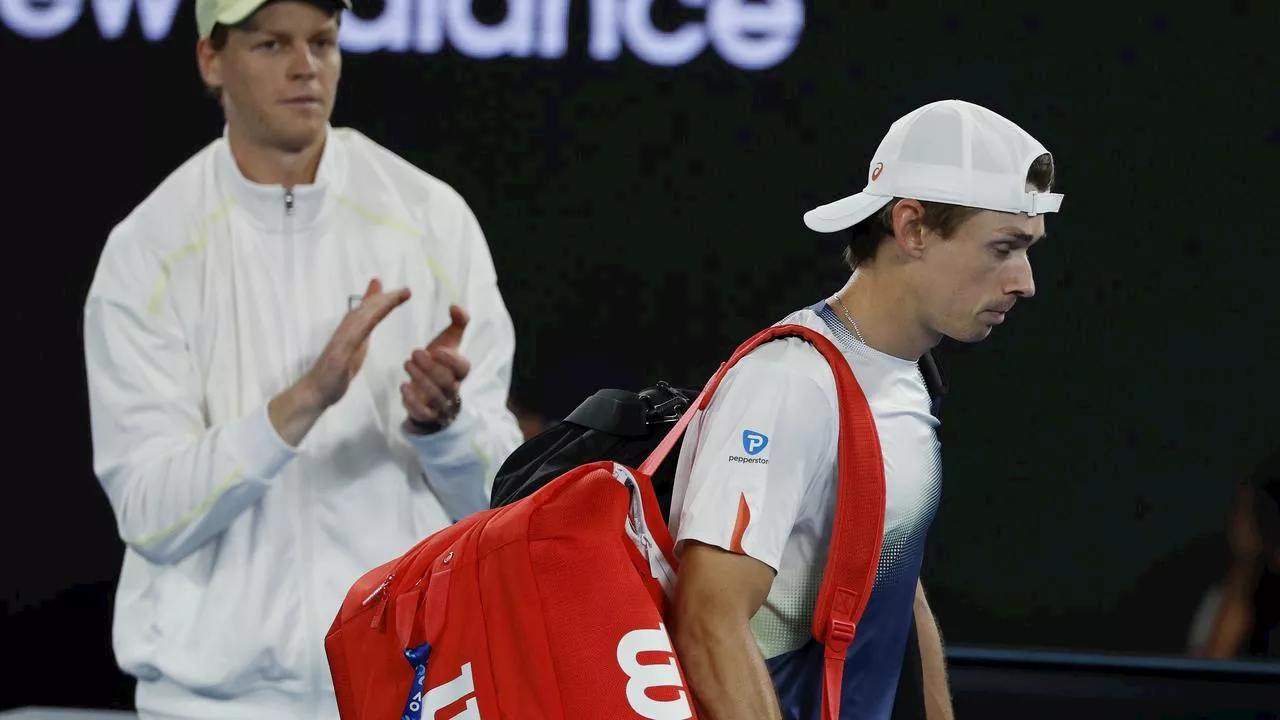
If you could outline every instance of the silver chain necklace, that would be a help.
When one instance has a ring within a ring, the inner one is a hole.
[[[839,305],[845,317],[851,326],[856,336],[858,341],[865,345],[867,344],[856,322],[851,315],[840,297],[837,295],[833,297]]]

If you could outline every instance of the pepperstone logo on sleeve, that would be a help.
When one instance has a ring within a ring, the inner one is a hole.
[[[742,70],[763,70],[780,64],[796,50],[805,22],[804,0],[587,0],[586,37],[578,41],[592,62],[617,61],[624,49],[645,64],[667,68],[687,64],[709,49],[727,63]],[[502,19],[489,23],[476,18],[473,0],[383,0],[378,16],[364,17],[348,12],[344,17],[340,38],[341,48],[352,53],[409,53],[430,55],[444,52],[447,46],[465,57],[480,61],[501,57],[560,59],[570,54],[570,0],[506,0]],[[0,0],[0,23],[27,39],[42,40],[61,36],[83,19],[90,18],[103,39],[114,40],[125,36],[135,15],[143,38],[154,43],[167,39],[174,31],[179,9],[190,8],[188,0]],[[656,27],[653,17],[671,16],[676,7],[700,12],[671,28]],[[177,30],[195,35],[192,21],[184,16]]]
[[[742,446],[746,456],[731,454],[727,457],[730,462],[745,464],[768,464],[768,457],[759,457],[760,453],[769,445],[769,436],[754,430],[744,429],[742,433]]]

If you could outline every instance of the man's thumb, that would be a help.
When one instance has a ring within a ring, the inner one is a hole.
[[[469,321],[469,315],[459,305],[450,305],[450,312],[451,324],[436,337],[428,347],[431,348],[446,347],[456,349],[460,344],[464,330]]]

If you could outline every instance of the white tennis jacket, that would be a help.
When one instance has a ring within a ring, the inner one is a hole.
[[[239,171],[223,135],[177,169],[109,235],[85,305],[84,335],[95,469],[127,546],[114,609],[113,641],[118,665],[139,679],[137,701],[140,714],[197,718],[302,718],[337,717],[323,640],[346,592],[358,577],[456,519],[486,507],[495,469],[523,438],[507,405],[515,337],[482,229],[459,193],[354,130],[330,128],[316,183],[291,189],[250,183]],[[266,404],[309,370],[349,307],[376,275],[388,290],[407,285],[413,296],[374,329],[364,366],[341,401],[326,411],[298,448],[286,446],[267,419]],[[425,438],[405,435],[399,385],[408,379],[402,364],[448,325],[452,301],[471,314],[460,349],[473,368],[462,386],[462,414],[447,430]]]

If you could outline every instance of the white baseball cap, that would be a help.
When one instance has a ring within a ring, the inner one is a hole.
[[[1014,123],[987,108],[959,100],[944,100],[925,105],[894,121],[878,147],[869,165],[867,185],[861,192],[810,210],[804,216],[804,223],[814,231],[828,233],[845,230],[872,215],[895,198],[909,198],[1033,216],[1060,210],[1062,194],[1026,190],[1026,178],[1033,161],[1048,152],[1040,143]]]
[[[230,26],[240,23],[266,4],[270,0],[196,0],[196,13],[199,38],[209,38],[215,26],[220,24]],[[353,0],[340,0],[347,9],[351,9]]]

